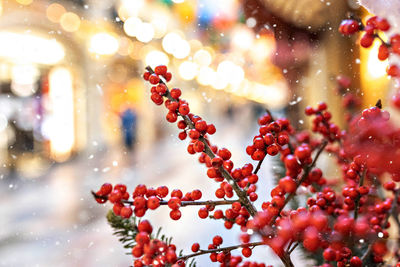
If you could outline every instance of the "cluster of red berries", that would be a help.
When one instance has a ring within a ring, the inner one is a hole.
[[[173,244],[168,244],[158,239],[153,239],[151,236],[153,229],[151,225],[148,220],[142,220],[137,226],[138,232],[135,237],[136,244],[132,247],[132,254],[135,258],[133,266],[136,267],[152,266],[157,267],[162,267],[170,264],[175,267],[185,266],[185,263],[181,260],[178,261],[178,258],[176,252],[176,246]]]
[[[341,138],[341,133],[339,127],[331,121],[332,115],[329,111],[326,111],[328,105],[324,102],[319,103],[317,108],[312,108],[311,106],[307,106],[304,113],[308,116],[316,115],[315,116],[312,122],[312,131],[321,134],[327,138],[328,140],[332,142]]]
[[[293,131],[287,119],[279,119],[273,122],[271,115],[265,113],[258,121],[260,126],[259,131],[259,135],[256,135],[253,139],[253,144],[246,147],[246,153],[251,156],[252,159],[256,161],[262,161],[267,154],[273,156],[277,155],[282,148],[289,143],[289,134]]]
[[[364,33],[360,40],[360,45],[365,48],[371,47],[375,39],[379,39],[381,42],[378,52],[378,56],[379,60],[386,60],[392,54],[400,55],[400,34],[393,34],[386,43],[379,35],[379,31],[383,32],[387,32],[391,27],[390,23],[386,19],[377,16],[373,16],[366,21],[366,26],[362,25],[359,21],[351,19],[343,20],[338,30],[345,35],[351,35],[359,31],[364,31]],[[400,78],[400,66],[392,64],[387,69],[387,74],[393,77]],[[396,107],[400,108],[400,93],[398,92],[392,97],[392,102]]]

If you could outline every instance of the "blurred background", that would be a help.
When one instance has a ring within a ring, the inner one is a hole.
[[[267,107],[280,116],[288,116],[299,129],[309,125],[301,110],[307,105],[327,101],[338,124],[343,124],[341,101],[336,91],[336,75],[346,75],[354,79],[350,89],[362,96],[363,106],[374,104],[377,98],[388,99],[391,87],[385,73],[387,62],[377,60],[378,45],[359,51],[354,40],[337,33],[338,24],[350,12],[364,18],[369,15],[353,0],[334,1],[306,0],[82,0],[58,1],[36,0],[0,0],[0,266],[129,266],[132,262],[112,233],[104,217],[109,207],[98,206],[90,195],[90,190],[99,188],[103,182],[126,183],[132,189],[137,184],[179,186],[185,191],[202,188],[204,199],[213,197],[211,189],[217,185],[204,183],[205,172],[187,152],[185,145],[178,140],[175,127],[166,123],[164,110],[152,104],[149,98],[149,87],[140,79],[145,66],[167,65],[173,74],[171,86],[182,88],[185,99],[189,100],[192,111],[215,123],[217,130],[213,142],[232,149],[234,162],[238,165],[251,161],[244,152],[257,130],[256,119]],[[156,226],[164,225],[164,233],[175,238],[177,245],[183,248],[197,241],[204,245],[208,244],[212,232],[221,232],[228,245],[238,241],[235,230],[227,233],[219,223],[201,221],[205,227],[198,226],[197,209],[184,208],[182,220],[172,224],[167,210],[152,212],[150,216]],[[268,198],[267,190],[273,183],[271,164],[267,161],[261,173],[260,191]],[[262,260],[270,253],[266,248],[254,250]],[[278,266],[280,261],[271,256],[268,263]],[[199,266],[209,266],[207,259],[200,259]]]

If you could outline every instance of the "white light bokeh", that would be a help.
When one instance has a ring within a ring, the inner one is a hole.
[[[167,66],[169,62],[169,58],[164,52],[156,50],[152,50],[154,51],[151,51],[147,54],[145,59],[146,65],[148,65],[154,68],[159,65],[165,65]]]
[[[179,75],[185,80],[191,80],[195,78],[198,72],[198,66],[196,63],[189,61],[185,61],[181,63],[179,67]]]
[[[112,35],[108,33],[104,32],[100,33],[98,33],[92,36],[90,40],[90,44],[89,51],[100,55],[111,55],[115,54],[118,50],[119,46],[119,43],[117,39]]]
[[[124,30],[127,35],[132,37],[136,37],[140,31],[140,29],[142,25],[142,21],[140,18],[134,17],[129,17],[124,23],[124,27],[123,25]]]
[[[154,29],[152,25],[152,24],[144,22],[145,23],[142,23],[140,28],[136,35],[136,38],[141,42],[147,43],[151,41],[154,37]]]

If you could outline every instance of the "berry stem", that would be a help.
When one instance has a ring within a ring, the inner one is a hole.
[[[361,195],[359,194],[356,199],[355,202],[354,216],[354,220],[357,220],[358,217],[359,207]],[[360,177],[359,186],[360,188],[363,185],[367,170],[365,167]]]
[[[243,247],[254,247],[262,245],[266,245],[262,242],[251,242],[253,243],[248,243],[237,245],[227,247],[223,247],[215,249],[205,250],[201,250],[198,252],[179,257],[178,260],[181,260],[186,261],[187,259],[201,255],[215,253],[224,251],[227,252]]]
[[[255,216],[257,212],[256,209],[247,196],[246,192],[241,189],[234,179],[226,169],[221,166],[218,169],[222,175],[232,187],[236,194],[239,198],[239,202],[244,206],[251,216]],[[210,147],[204,136],[200,136],[199,139],[205,145],[204,151],[212,160],[215,156]],[[178,113],[184,120],[187,125],[189,129],[195,129],[195,127],[189,116],[180,114]],[[164,96],[168,98],[171,102],[179,102],[172,97],[168,88],[168,86],[166,92]],[[150,74],[154,74],[154,70],[149,66],[147,66],[146,69]],[[160,83],[167,84],[161,79]]]
[[[224,205],[230,205],[234,203],[240,201],[237,199],[235,200],[221,200],[213,201],[215,200],[199,201],[181,201],[180,205],[181,207],[186,206],[192,206],[207,205],[211,206]],[[102,196],[98,195],[93,191],[92,190],[92,195],[96,198],[105,199],[103,200],[108,200],[108,196]],[[125,200],[121,200],[121,202],[126,204],[133,205],[134,203],[133,201]],[[168,201],[164,200],[160,200],[159,204],[162,205],[168,205]]]

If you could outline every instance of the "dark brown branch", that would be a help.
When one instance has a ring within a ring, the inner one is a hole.
[[[213,201],[215,200],[199,201],[181,201],[181,207],[188,206],[211,205],[209,206],[226,205],[230,205],[234,203],[235,202],[239,202],[239,200],[237,199],[235,200],[221,200]],[[92,191],[92,195],[96,198],[105,199],[103,200],[108,200],[108,197],[106,196],[101,196]],[[121,202],[126,204],[133,205],[134,202],[132,201],[126,200],[122,200]],[[164,200],[160,200],[160,205],[168,205],[168,201]]]
[[[227,247],[223,247],[215,249],[205,250],[201,250],[198,252],[179,257],[177,260],[181,260],[186,261],[187,259],[201,255],[215,253],[224,251],[227,252],[240,248],[245,247],[254,247],[262,245],[266,245],[262,242],[252,242],[254,243],[249,243],[231,246]]]
[[[265,156],[263,159],[259,161],[254,172],[254,174],[257,174],[260,169],[261,166],[265,158]]]
[[[237,183],[226,169],[221,166],[218,169],[222,175],[232,187],[236,194],[240,198],[239,202],[244,206],[251,216],[255,216],[257,212],[256,208],[254,206],[249,199],[246,192],[241,189]],[[205,147],[205,153],[212,159],[216,156],[211,149],[207,141],[204,136],[200,136],[199,140],[204,143]],[[179,114],[184,120],[187,125],[190,129],[194,129],[195,127],[189,116],[185,115]],[[178,102],[177,100],[171,97],[168,87],[165,95],[169,100],[174,102]],[[155,72],[153,70],[149,65],[145,69],[152,74]],[[161,78],[160,83],[166,84]]]
[[[355,202],[354,216],[354,220],[357,220],[359,211],[359,207],[360,203],[361,194],[359,194],[356,199]],[[359,186],[360,188],[363,185],[367,170],[367,169],[365,166],[364,169],[360,177]]]

